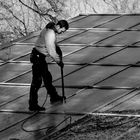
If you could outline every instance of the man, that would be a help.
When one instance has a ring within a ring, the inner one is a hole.
[[[45,109],[45,108],[38,105],[38,91],[41,86],[42,82],[43,79],[46,90],[47,88],[47,93],[48,93],[50,97],[50,101],[52,104],[58,102],[63,102],[63,97],[58,95],[58,94],[55,88],[52,84],[52,76],[50,72],[48,70],[48,65],[45,58],[46,58],[46,56],[50,55],[53,59],[59,66],[63,68],[64,65],[62,61],[62,52],[61,50],[57,44],[56,39],[57,34],[60,34],[68,30],[69,26],[67,21],[65,20],[61,20],[56,24],[52,22],[48,23],[44,29],[41,32],[39,36],[31,53],[30,60],[33,65],[32,66],[32,72],[33,78],[32,76],[32,81],[30,89],[29,102],[29,110],[32,111],[44,111]]]

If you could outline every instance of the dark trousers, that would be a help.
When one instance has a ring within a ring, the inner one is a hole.
[[[43,80],[45,88],[46,88],[48,93],[50,96],[50,98],[55,98],[55,97],[57,94],[55,87],[52,84],[52,76],[50,72],[48,70],[48,64],[47,64],[45,59],[45,55],[44,55],[39,52],[34,48],[31,53],[30,58],[31,63],[33,64],[32,67],[32,81],[30,89],[29,102],[29,106],[36,106],[38,103],[38,91],[41,86],[42,82],[42,80]]]

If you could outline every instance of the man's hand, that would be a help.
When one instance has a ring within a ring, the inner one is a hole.
[[[56,51],[59,56],[60,61],[57,63],[62,69],[64,66],[64,64],[62,60],[62,52],[59,46],[58,45],[57,43],[56,46]]]
[[[57,63],[62,69],[64,66],[64,65],[63,61],[61,61]]]

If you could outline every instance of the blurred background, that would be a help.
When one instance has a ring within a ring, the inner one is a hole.
[[[70,19],[80,14],[132,14],[139,13],[140,11],[140,1],[138,0],[5,0],[0,0],[0,44],[4,44],[8,42],[11,42],[16,39],[19,38],[26,36],[32,33],[33,32],[41,30],[48,22],[48,21],[52,21],[57,22],[57,20],[62,19]]]

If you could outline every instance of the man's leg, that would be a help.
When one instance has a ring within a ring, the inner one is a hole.
[[[32,81],[30,89],[29,100],[29,110],[34,111],[39,111],[44,110],[46,109],[39,106],[38,105],[38,91],[41,85],[42,81],[41,75],[40,73],[40,69],[39,65],[35,64],[33,64],[32,68],[32,72],[33,76],[32,74],[33,78],[32,76]]]
[[[48,70],[48,65],[45,61],[42,69],[42,75],[45,87],[46,87],[47,91],[50,96],[50,102],[53,103],[60,101],[63,102],[63,97],[58,95],[58,94],[55,87],[53,86],[52,81],[52,76],[50,72]]]

